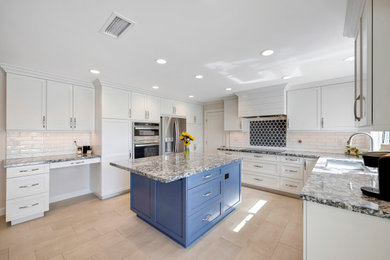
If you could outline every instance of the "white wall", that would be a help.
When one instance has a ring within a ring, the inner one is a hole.
[[[5,122],[5,113],[6,101],[5,93],[6,95],[5,88],[5,73],[1,68],[0,70],[0,215],[4,215],[5,201],[5,170],[3,166],[3,160],[5,159],[6,151],[6,143]]]

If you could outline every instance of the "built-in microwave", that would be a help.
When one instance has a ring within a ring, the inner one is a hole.
[[[159,155],[159,136],[160,128],[158,123],[134,122],[133,125],[133,151],[134,159]]]

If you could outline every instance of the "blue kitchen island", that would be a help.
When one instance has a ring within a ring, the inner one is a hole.
[[[230,213],[234,210],[235,206],[241,202],[241,157],[213,154],[193,153],[186,160],[183,153],[176,154],[164,155],[110,163],[113,166],[129,171],[131,175],[131,209],[139,217],[186,248],[199,238]]]

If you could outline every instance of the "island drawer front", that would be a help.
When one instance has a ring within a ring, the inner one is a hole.
[[[49,189],[49,173],[44,173],[46,174],[41,174],[23,177],[17,178],[13,178],[7,179],[6,184],[6,196],[7,200],[12,199],[38,194],[46,192],[48,193]]]
[[[197,209],[201,207],[206,205],[209,201],[219,196],[221,196],[222,192],[221,185],[221,178],[217,178],[213,180],[204,184],[198,186],[188,191],[188,215],[191,215],[195,213]]]
[[[49,204],[48,193],[44,194],[36,195],[15,199],[9,200],[6,201],[6,222],[16,220],[47,211],[49,208]]]
[[[190,176],[188,179],[187,185],[188,189],[194,188],[195,187],[201,184],[205,183],[214,179],[221,176],[221,168],[216,168],[214,169]]]
[[[34,165],[17,167],[7,168],[6,173],[7,177],[5,178],[11,178],[22,177],[26,176],[39,174],[44,173],[48,173],[49,171],[49,164],[41,164],[39,165]]]
[[[290,192],[288,193],[300,194],[303,188],[303,181],[301,181],[285,178],[282,177],[280,181],[280,189],[283,191]]]
[[[274,189],[278,189],[279,187],[279,177],[274,176],[270,175],[261,174],[248,172],[243,173],[243,178],[242,182],[247,184]]]
[[[270,154],[252,153],[242,153],[243,158],[245,159],[258,161],[259,160],[273,161],[277,161],[278,156]]]
[[[279,157],[281,162],[291,163],[296,164],[302,164],[304,163],[304,159],[299,157],[289,156],[281,156]]]
[[[287,165],[284,164],[280,165],[280,176],[296,179],[301,180],[303,180],[304,171],[303,166],[297,165]]]
[[[188,222],[188,235],[189,241],[193,241],[195,239],[207,230],[212,222],[218,218],[221,214],[221,203],[218,199],[218,201],[204,208],[197,213],[189,217]]]
[[[275,163],[257,162],[249,161],[245,160],[243,163],[243,170],[246,171],[253,171],[261,173],[266,173],[274,175],[278,175],[277,166],[277,164]]]

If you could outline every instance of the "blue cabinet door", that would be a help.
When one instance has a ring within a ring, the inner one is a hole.
[[[223,195],[222,208],[222,212],[225,212],[229,210],[238,203],[240,202],[241,190],[241,163],[236,163],[222,167],[222,179]]]
[[[142,214],[144,218],[145,217],[151,219],[153,210],[152,207],[154,202],[152,194],[152,187],[153,183],[150,179],[131,173],[131,209],[138,214]]]

